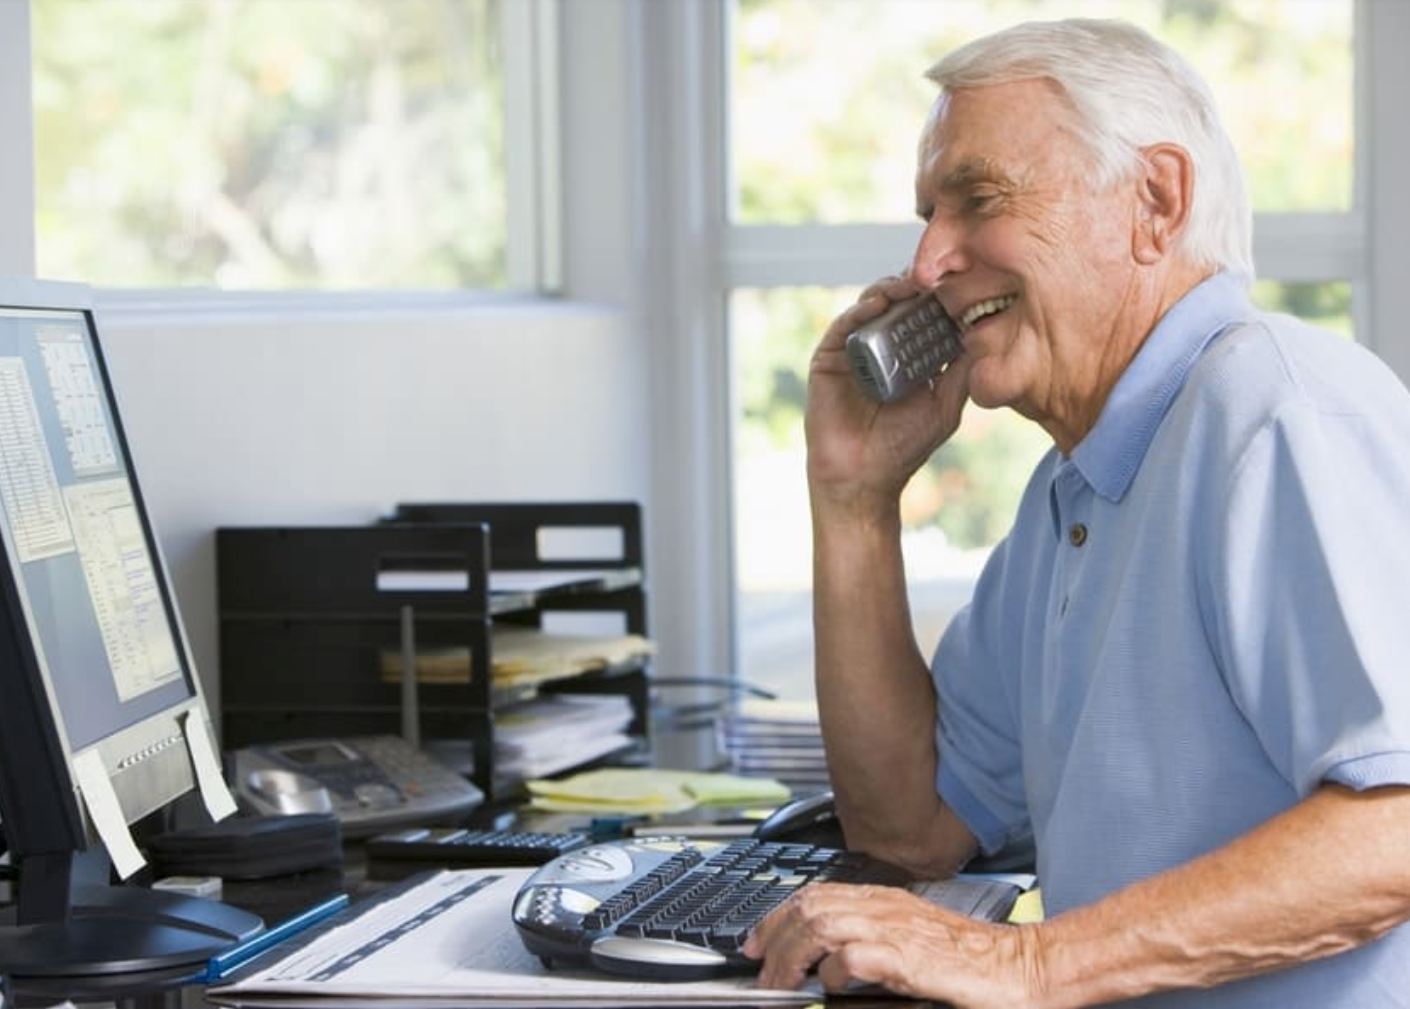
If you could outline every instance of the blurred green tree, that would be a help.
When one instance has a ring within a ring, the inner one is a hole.
[[[38,251],[41,272],[119,287],[195,285],[229,288],[309,288],[494,287],[505,283],[506,202],[497,0],[32,0]]]

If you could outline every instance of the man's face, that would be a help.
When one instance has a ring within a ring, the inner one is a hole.
[[[933,289],[964,331],[970,399],[984,407],[1010,406],[1039,421],[1064,423],[1085,412],[1097,377],[1108,372],[1101,355],[1121,317],[1121,306],[1135,281],[1131,239],[1135,201],[1131,186],[1094,191],[1092,160],[1069,125],[1071,114],[1051,83],[1036,80],[953,92],[937,100],[920,147],[916,185],[917,211],[926,225],[910,271],[923,286]]]

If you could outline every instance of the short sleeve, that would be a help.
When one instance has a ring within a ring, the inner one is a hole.
[[[1375,414],[1373,397],[1370,409],[1342,413],[1299,401],[1288,403],[1257,433],[1230,476],[1227,511],[1209,557],[1210,595],[1230,692],[1274,765],[1301,796],[1327,780],[1357,788],[1410,783],[1410,570],[1410,435],[1399,408]]]
[[[984,633],[984,627],[998,622],[996,583],[1001,580],[994,569],[1003,564],[1003,545],[990,560],[990,567],[977,586],[973,602],[952,620],[937,649],[931,666],[938,704],[936,743],[939,758],[936,787],[939,795],[969,827],[987,856],[1032,836],[1025,798],[1017,714],[1011,692],[1002,681],[1002,659]]]

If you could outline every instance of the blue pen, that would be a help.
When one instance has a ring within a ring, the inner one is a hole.
[[[240,944],[209,959],[203,982],[209,984],[221,981],[234,970],[285,939],[329,917],[348,906],[350,898],[345,894],[339,894],[294,916]]]

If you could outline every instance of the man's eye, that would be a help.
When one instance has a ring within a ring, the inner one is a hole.
[[[1001,194],[994,192],[975,192],[968,195],[964,202],[964,208],[969,214],[984,215],[996,213],[1001,204]]]

